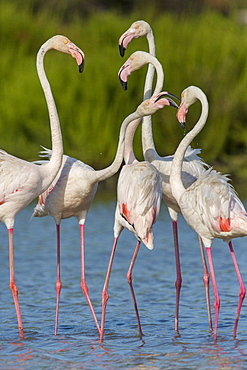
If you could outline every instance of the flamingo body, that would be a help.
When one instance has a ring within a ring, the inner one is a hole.
[[[178,216],[181,211],[178,203],[172,193],[169,179],[170,177],[172,156],[163,157],[158,154],[155,147],[152,132],[152,120],[151,116],[144,116],[142,124],[142,145],[144,158],[155,166],[160,172],[162,179],[162,196],[163,200],[168,207],[168,211],[172,221],[173,229],[175,255],[177,278],[175,283],[176,291],[175,331],[178,332],[178,322],[180,293],[182,282],[179,251],[177,223],[178,225]],[[157,79],[153,95],[159,93],[163,86],[164,78],[164,74],[162,66],[155,56],[155,45],[153,32],[149,24],[144,21],[136,21],[131,26],[119,39],[119,45],[120,53],[123,57],[126,48],[129,43],[134,38],[146,36],[149,47],[149,53],[141,51],[136,51],[131,55],[120,69],[119,76],[121,84],[124,90],[127,90],[128,77],[134,71],[149,63],[148,71],[146,77],[144,92],[144,98],[149,98],[152,93],[152,87],[154,72],[156,69]],[[192,184],[208,166],[197,156],[200,150],[188,148],[183,159],[182,174],[182,179],[183,183],[186,188]],[[205,287],[209,326],[211,332],[212,330],[212,323],[210,306],[209,287],[209,275],[204,252],[200,238],[199,241],[204,271],[204,276],[203,278]]]
[[[19,158],[13,156],[2,150],[0,150],[0,170],[1,174],[0,183],[0,192],[1,196],[0,201],[0,220],[5,223],[8,229],[14,227],[14,219],[18,212],[24,208],[36,197],[42,192],[42,181],[40,181],[40,172],[38,166],[33,165],[33,164]]]
[[[58,172],[62,162],[63,146],[59,120],[55,103],[49,83],[44,70],[44,56],[51,48],[61,52],[69,54],[76,59],[80,73],[83,69],[84,53],[66,37],[61,35],[56,35],[45,42],[40,48],[37,54],[36,66],[39,78],[45,97],[47,104],[50,121],[51,134],[52,138],[53,153],[49,162],[41,167],[13,156],[2,150],[0,152],[0,170],[1,174],[0,181],[0,221],[5,223],[8,230],[9,240],[10,287],[13,297],[15,305],[18,324],[20,337],[24,337],[20,307],[18,297],[18,289],[15,282],[14,265],[14,253],[13,230],[15,217],[19,211],[26,207],[30,203],[40,194],[48,188]]]
[[[158,216],[162,197],[162,180],[158,171],[153,165],[146,161],[138,162],[133,151],[133,140],[138,121],[133,121],[128,127],[126,134],[124,156],[125,165],[120,172],[117,189],[117,202],[115,214],[114,229],[114,240],[110,257],[104,285],[102,292],[102,307],[101,330],[100,340],[103,341],[106,309],[106,305],[108,300],[108,288],[112,265],[118,240],[121,233],[124,227],[133,232],[138,241],[127,273],[127,280],[129,284],[135,309],[140,337],[143,336],[138,309],[132,282],[132,270],[142,241],[148,249],[153,249],[153,235],[152,228]],[[172,99],[162,97],[171,95],[167,93],[160,93],[145,101],[141,105],[146,113],[141,116],[146,116],[154,113],[159,109],[167,105],[177,106]]]
[[[227,177],[212,169],[208,169],[181,195],[179,202],[182,212],[189,226],[197,232],[202,238],[203,242],[206,247],[210,247],[213,239],[218,238],[227,242],[236,237],[242,237],[247,235],[247,216],[246,211],[242,203],[236,194]]]
[[[159,212],[162,193],[161,187],[162,183],[161,177],[155,167],[148,162],[144,161],[142,162],[125,165],[122,169],[118,179],[117,196],[117,204],[115,216],[114,233],[114,237],[119,237],[120,232],[124,227],[133,233],[137,239],[141,241],[146,245],[148,249],[153,249],[153,238],[152,225],[156,222]],[[133,186],[133,178],[134,180],[135,186]]]
[[[182,100],[177,115],[179,121],[184,124],[188,109],[196,100],[200,100],[202,107],[201,115],[198,121],[191,131],[182,139],[174,155],[170,180],[173,195],[176,199],[180,207],[182,213],[189,226],[200,236],[206,249],[208,257],[214,291],[215,299],[214,307],[215,311],[214,338],[216,340],[217,336],[218,317],[220,306],[220,300],[215,275],[212,256],[211,245],[214,238],[218,238],[228,242],[230,251],[240,286],[238,307],[234,326],[233,335],[235,338],[241,309],[246,291],[241,276],[234,252],[231,240],[237,237],[242,237],[247,235],[247,216],[246,211],[241,201],[236,194],[233,187],[229,183],[228,177],[212,169],[206,170],[189,188],[185,189],[181,177],[181,173],[183,157],[187,147],[203,128],[207,120],[208,114],[208,103],[207,98],[201,89],[195,86],[190,86],[182,92]]]
[[[132,122],[136,129],[142,117],[153,110],[154,113],[159,107],[163,106],[163,101],[169,103],[168,100],[162,99],[162,95],[160,100],[150,105],[145,102],[139,106],[135,112],[126,117],[121,126],[117,151],[115,158],[111,165],[104,169],[96,171],[93,168],[78,160],[64,155],[62,165],[58,174],[51,186],[47,191],[40,195],[38,203],[34,210],[33,217],[42,217],[50,214],[55,220],[57,228],[57,274],[56,293],[57,301],[56,305],[55,334],[57,334],[58,326],[58,318],[60,293],[62,286],[60,272],[60,223],[62,219],[72,217],[77,217],[80,227],[81,255],[81,288],[86,298],[99,333],[101,332],[95,312],[89,296],[88,289],[86,284],[85,273],[84,250],[84,226],[87,214],[95,194],[97,190],[98,182],[107,179],[117,172],[123,160],[125,135],[128,127]],[[52,151],[46,149],[42,152],[42,156],[52,157]],[[41,165],[45,161],[40,161]]]
[[[98,187],[98,183],[94,175],[95,170],[90,166],[77,159],[64,155],[63,158],[63,164],[61,167],[57,177],[51,187],[43,194],[39,197],[39,201],[34,210],[33,217],[41,217],[49,215],[53,217],[57,225],[64,219],[72,217],[76,217],[80,223],[84,223],[88,212]],[[44,150],[41,155],[50,156],[51,152],[50,150]]]

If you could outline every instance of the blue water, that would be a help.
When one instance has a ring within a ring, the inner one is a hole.
[[[155,247],[152,252],[142,245],[134,268],[133,279],[144,336],[142,340],[139,339],[133,306],[126,275],[136,241],[135,237],[128,231],[123,231],[119,241],[110,281],[105,330],[105,339],[102,345],[98,342],[98,334],[85,299],[80,289],[80,263],[79,230],[76,218],[64,220],[61,225],[61,263],[63,288],[61,292],[61,300],[58,336],[54,336],[56,263],[55,228],[53,219],[49,217],[30,219],[34,203],[17,215],[15,231],[15,269],[25,333],[25,340],[19,340],[14,306],[9,287],[9,276],[7,234],[5,226],[0,224],[1,239],[0,244],[1,265],[0,282],[0,369],[123,369],[140,370],[153,369],[247,369],[247,309],[244,301],[239,324],[237,339],[233,339],[232,334],[238,298],[239,287],[227,244],[215,239],[212,247],[216,274],[221,301],[221,308],[219,317],[218,340],[214,344],[213,335],[209,333],[204,289],[202,278],[203,273],[199,248],[196,235],[185,223],[181,216],[179,226],[183,283],[181,294],[180,319],[180,337],[175,336],[174,328],[175,292],[174,286],[175,269],[171,223],[165,206],[162,206],[160,217],[154,227]],[[104,193],[100,193],[92,206],[85,226],[86,240],[86,275],[90,295],[99,319],[101,312],[101,294],[112,243],[112,231],[115,203],[104,199]],[[247,238],[234,240],[235,250],[244,281],[247,286],[247,255],[246,250]],[[213,293],[211,288],[212,307],[213,309]]]

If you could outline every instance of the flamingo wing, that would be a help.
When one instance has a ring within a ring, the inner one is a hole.
[[[138,239],[142,240],[149,249],[153,248],[152,226],[155,222],[158,216],[159,212],[162,193],[161,186],[161,178],[158,172],[154,166],[147,162],[142,162],[124,166],[119,177],[118,186],[118,205],[120,214],[129,225],[132,232],[134,232]]]
[[[41,187],[39,183],[39,172],[33,164],[19,158],[13,156],[2,150],[0,150],[0,174],[1,172],[0,181],[0,205],[4,204],[8,200],[10,200],[13,195],[21,194],[21,196],[24,196],[24,191],[27,196],[28,200],[32,194],[33,199],[39,194],[39,190]]]
[[[229,178],[212,169],[208,169],[199,177],[197,181],[192,184],[185,192],[182,196],[180,204],[182,210],[186,210],[185,214],[187,214],[186,218],[188,223],[188,215],[194,218],[195,225],[194,230],[199,233],[203,233],[207,237],[211,238],[220,236],[224,239],[229,240],[237,233],[239,234],[241,227],[246,236],[247,226],[247,217],[245,209],[242,203],[237,196],[233,188],[229,182]],[[195,229],[199,226],[198,230]]]

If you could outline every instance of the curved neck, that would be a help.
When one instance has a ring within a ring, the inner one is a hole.
[[[154,159],[160,158],[156,150],[155,145],[153,140],[152,125],[152,116],[144,116],[142,123],[142,145],[143,153],[145,160],[151,161]],[[157,76],[157,80],[155,89],[153,95],[157,94],[162,90],[164,81],[164,73],[163,69],[161,65],[156,58],[152,60],[156,61],[155,64],[150,62],[147,73],[145,82],[144,93],[144,99],[151,97],[153,79],[154,77],[154,72],[156,69]],[[149,53],[153,56],[155,56],[155,45],[153,33],[148,33],[147,37],[149,49]]]
[[[46,76],[44,68],[44,57],[47,51],[50,50],[48,43],[44,43],[46,44],[42,45],[37,55],[37,60],[36,65],[39,78],[45,97],[48,109],[49,116],[50,122],[51,135],[52,145],[52,154],[50,160],[46,165],[40,166],[41,170],[47,172],[43,182],[42,186],[46,190],[56,175],[62,163],[63,148],[62,137],[59,119],[55,103],[49,82]]]
[[[115,158],[111,165],[101,170],[95,171],[95,175],[96,177],[95,181],[102,181],[108,178],[116,173],[122,163],[124,155],[125,148],[126,132],[128,125],[133,122],[132,128],[131,129],[133,131],[133,137],[135,131],[142,117],[141,117],[139,113],[135,112],[126,117],[121,126],[117,150]]]
[[[181,174],[182,170],[182,166],[184,155],[186,150],[193,140],[200,132],[204,126],[206,122],[208,115],[208,102],[206,97],[204,94],[196,97],[201,101],[202,109],[200,117],[198,121],[194,127],[182,140],[178,146],[174,155],[170,177],[170,183],[172,190],[173,195],[178,202],[181,195],[185,190],[182,180]]]
[[[141,118],[137,118],[137,119],[130,121],[132,122],[128,125],[125,136],[124,156],[125,165],[126,164],[131,164],[136,161],[136,158],[133,149],[133,141],[135,132],[141,120]]]
[[[148,70],[145,81],[144,91],[144,95],[143,100],[149,99],[151,97],[152,93],[152,87],[155,69],[154,65],[149,63]],[[151,55],[155,57],[156,53],[156,51],[154,37],[152,30],[150,28],[150,30],[147,35],[147,37],[149,52]]]
[[[152,96],[159,94],[162,90],[164,81],[164,74],[163,69],[161,64],[156,57],[150,54],[148,54],[147,61],[147,63],[151,64],[155,69],[157,74],[157,79],[155,88],[153,93]],[[151,78],[153,79],[153,76],[147,75],[146,79],[144,95],[145,94],[147,93],[146,86],[148,84],[152,84],[153,80],[152,81]],[[147,81],[147,79],[149,79],[151,80]]]

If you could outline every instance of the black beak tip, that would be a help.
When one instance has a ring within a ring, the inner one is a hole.
[[[119,50],[121,58],[122,57],[124,57],[125,52],[126,48],[124,48],[122,42],[119,46]]]
[[[84,69],[84,60],[79,66],[79,73],[82,73]]]
[[[186,122],[179,122],[181,127],[184,129],[186,128]]]
[[[178,97],[171,93],[168,93],[169,96],[179,101],[180,103],[180,99]]]
[[[178,108],[178,106],[172,99],[168,99],[170,104],[170,106],[177,108]]]
[[[120,82],[122,87],[124,91],[127,91],[127,82],[123,81],[120,77]]]

